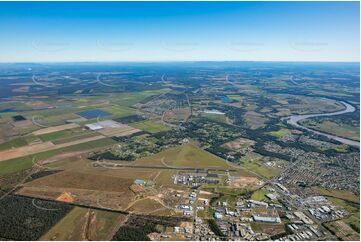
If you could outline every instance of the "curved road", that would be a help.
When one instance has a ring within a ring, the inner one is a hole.
[[[322,135],[340,142],[344,144],[360,147],[360,143],[356,141],[349,139],[344,138],[319,131],[312,129],[306,127],[299,124],[299,120],[300,121],[304,119],[315,117],[330,116],[338,115],[346,113],[354,112],[357,109],[348,103],[341,101],[341,102],[345,107],[345,109],[341,111],[334,112],[328,113],[312,114],[306,115],[293,115],[286,118],[287,119],[287,123],[299,128],[312,132],[319,135]]]

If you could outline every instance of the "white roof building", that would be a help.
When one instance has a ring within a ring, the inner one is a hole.
[[[293,213],[295,214],[294,215],[300,219],[306,224],[313,224],[313,221],[302,212],[301,211],[297,211]]]
[[[277,198],[278,197],[274,194],[271,193],[269,194],[264,195],[271,200],[276,200]]]
[[[276,209],[272,208],[273,209],[265,208],[262,208],[258,209],[253,209],[252,212],[253,221],[260,222],[279,223],[281,222],[281,220],[278,214]]]
[[[89,129],[94,131],[98,130],[103,129],[103,126],[99,125],[98,123],[93,123],[95,124],[90,124],[84,125]]]
[[[216,219],[222,219],[223,217],[224,216],[220,213],[216,212],[215,213],[214,215]]]
[[[95,131],[95,130],[99,130],[105,128],[119,128],[123,126],[122,124],[117,122],[113,120],[104,120],[106,121],[102,121],[90,124],[84,125],[89,129]]]
[[[117,122],[113,120],[104,120],[106,121],[102,121],[98,122],[99,125],[103,127],[115,128],[119,128],[122,127],[122,124]]]

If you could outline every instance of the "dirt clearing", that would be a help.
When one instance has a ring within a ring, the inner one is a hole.
[[[261,186],[263,185],[263,181],[260,180],[256,177],[241,177],[237,178],[231,179],[230,187],[235,188],[239,188],[256,187]]]

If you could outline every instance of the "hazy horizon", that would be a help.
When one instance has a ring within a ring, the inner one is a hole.
[[[249,60],[169,60],[165,61],[157,60],[151,61],[153,60],[145,61],[140,60],[138,61],[126,61],[128,60],[120,61],[113,60],[109,61],[101,61],[103,60],[95,61],[86,61],[79,60],[81,61],[34,61],[4,62],[0,62],[0,66],[2,64],[74,64],[72,63],[79,64],[98,64],[96,63],[103,64],[117,64],[136,63],[140,64],[145,63],[143,64],[150,63],[204,63],[208,62],[212,63],[217,62],[233,62],[233,63],[237,62],[242,63],[242,62],[246,63],[250,62],[261,63],[311,63],[309,64],[316,63],[326,63],[335,64],[339,63],[352,64],[360,64],[360,61],[305,61],[291,60],[293,61],[281,60],[270,61],[264,60],[255,60],[257,61]]]
[[[359,27],[359,2],[0,2],[0,30],[2,34],[0,41],[0,63],[34,62],[39,63],[62,62],[163,62],[196,61],[260,61],[301,62],[359,62]]]

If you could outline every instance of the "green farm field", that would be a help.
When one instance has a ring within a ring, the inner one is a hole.
[[[350,139],[359,141],[360,139],[360,128],[346,124],[341,124],[329,121],[318,122],[306,121],[306,126],[310,127],[310,128],[322,131],[331,134]]]
[[[264,196],[269,192],[264,188],[260,188],[262,189],[259,189],[253,192],[251,196],[251,199],[257,201],[262,201],[269,200]]]
[[[45,134],[37,136],[44,142],[48,141],[52,141],[53,143],[64,143],[68,140],[72,141],[78,139],[95,136],[97,134],[88,130],[84,130],[80,128],[75,129],[63,130]],[[57,142],[53,142],[54,141],[59,141]]]
[[[257,162],[247,159],[247,157],[243,157],[242,156],[240,165],[246,169],[254,172],[264,177],[269,179],[279,174],[279,171],[276,169],[271,167],[267,167],[264,165],[260,164]]]
[[[8,160],[0,162],[0,175],[7,174],[23,170],[28,169],[32,167],[36,161],[43,160],[56,155],[69,152],[73,152],[77,151],[95,149],[101,147],[109,146],[115,143],[112,139],[105,138],[103,139],[97,140],[79,144],[58,149],[54,150],[51,150],[35,154]]]
[[[204,117],[210,120],[221,123],[226,123],[226,124],[230,123],[230,121],[228,117],[222,114],[202,114],[202,117]]]
[[[88,209],[79,207],[75,207],[62,219],[54,226],[44,235],[41,238],[41,240],[80,240],[85,239],[81,236],[82,234],[84,229],[84,225],[82,225],[82,223],[86,224],[85,223],[84,219]]]
[[[338,198],[343,200],[348,201],[355,203],[360,204],[360,197],[351,192],[347,191],[340,190],[328,189],[320,187],[312,187],[311,190],[321,195],[322,195],[330,197]]]
[[[156,133],[166,131],[170,130],[169,129],[169,128],[162,124],[153,120],[148,120],[144,121],[128,124],[133,127],[141,130],[150,132],[151,133]]]
[[[79,207],[75,207],[61,220],[39,239],[42,240],[85,240],[89,239],[94,240],[109,240],[115,232],[115,229],[125,216],[122,214],[105,211],[90,209]],[[91,222],[87,225],[89,218]]]
[[[135,164],[148,165],[159,165],[177,167],[207,168],[222,168],[226,169],[231,167],[226,163],[226,161],[206,151],[205,151],[193,144],[188,143],[183,145],[168,149],[152,156],[143,158],[135,162]]]
[[[168,91],[168,89],[163,89],[159,90],[143,91],[142,92],[130,93],[121,95],[114,101],[120,105],[125,106],[131,106],[149,97],[157,95],[164,93]]]
[[[332,198],[328,198],[335,204],[343,208],[351,214],[352,215],[345,219],[342,219],[353,228],[359,231],[360,229],[360,213],[357,205],[354,204],[344,200],[338,198],[330,197]]]
[[[277,138],[281,138],[289,134],[290,133],[288,129],[285,129],[283,128],[277,131],[274,131],[270,132],[270,136],[271,135]]]
[[[24,146],[28,144],[24,138],[22,137],[18,137],[20,138],[16,138],[4,143],[0,144],[0,151],[3,150],[5,150],[19,147]]]
[[[122,117],[129,116],[135,113],[135,110],[131,108],[127,107],[120,106],[114,105],[110,105],[112,106],[105,107],[100,109],[107,112],[112,113],[112,117],[116,117],[118,118]],[[103,118],[105,119],[109,118],[107,117]]]

